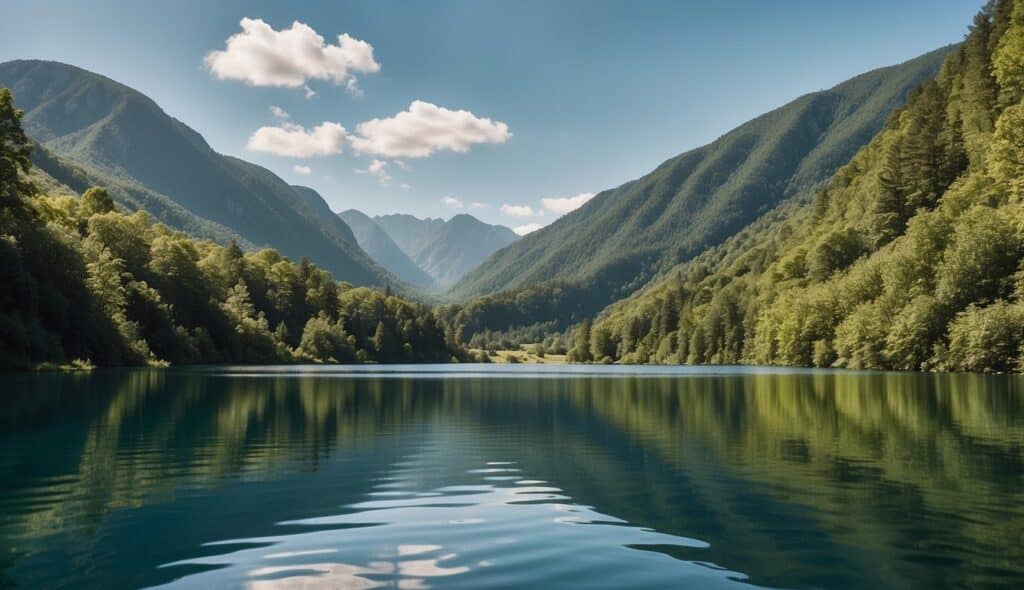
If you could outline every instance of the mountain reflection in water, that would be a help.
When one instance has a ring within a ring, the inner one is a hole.
[[[23,375],[0,377],[0,586],[126,588],[154,586],[279,588],[706,587],[756,584],[781,587],[979,587],[1024,585],[1024,379],[1011,376],[935,375],[743,369],[575,369],[573,373],[537,373],[536,368],[362,368],[358,374],[323,368],[98,371],[90,375]]]

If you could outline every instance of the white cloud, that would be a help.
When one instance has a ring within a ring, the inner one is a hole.
[[[311,167],[303,165],[294,165],[292,168],[293,172],[302,175],[309,175],[312,171]]]
[[[367,171],[372,174],[377,174],[384,170],[387,166],[387,162],[376,159],[374,159],[367,168]]]
[[[357,134],[350,135],[340,123],[324,122],[310,130],[286,120],[291,116],[279,107],[273,106],[269,109],[280,122],[278,126],[260,127],[249,139],[248,148],[284,156],[305,157],[339,153],[347,142],[355,151],[388,157],[425,157],[442,150],[465,152],[477,143],[502,143],[512,136],[505,123],[477,117],[469,111],[454,111],[421,101],[413,101],[408,110],[386,119],[375,118],[357,125]],[[409,168],[404,161],[395,159],[395,164],[404,170]],[[377,173],[366,169],[367,173]]]
[[[347,137],[347,131],[339,123],[325,122],[309,130],[299,125],[284,122],[279,126],[267,126],[259,128],[249,139],[247,146],[249,150],[271,153],[281,156],[302,158],[340,153]]]
[[[391,176],[387,171],[388,162],[377,159],[375,159],[364,169],[355,169],[356,174],[368,174],[377,177],[381,184],[386,184],[392,180]]]
[[[557,214],[564,214],[574,210],[580,207],[596,195],[589,192],[579,194],[571,197],[557,198],[541,198],[540,200],[543,207],[548,210]]]
[[[528,224],[519,226],[513,228],[514,233],[521,236],[531,233],[540,229],[544,226],[539,223],[532,223]]]
[[[501,205],[500,210],[503,213],[507,215],[519,217],[530,217],[535,215],[534,209],[527,205],[511,205],[506,203]]]
[[[477,209],[486,208],[488,205],[485,203],[476,201],[472,201],[474,202],[469,203],[469,208],[472,209]]]
[[[311,88],[307,85],[304,85],[303,90],[304,88],[304,95],[307,100],[312,98],[317,95],[316,91]]]
[[[445,196],[441,198],[441,203],[448,207],[456,209],[462,209],[463,205],[462,201],[458,199],[451,196]]]
[[[417,100],[412,102],[407,110],[385,119],[375,118],[359,124],[356,129],[358,136],[353,136],[351,142],[355,151],[389,157],[403,157],[414,158],[425,157],[442,150],[449,150],[461,153],[467,152],[473,145],[481,143],[503,143],[511,136],[507,124],[487,118],[480,118],[471,112],[463,110],[454,111],[426,102]]]
[[[290,118],[290,114],[281,107],[272,104],[269,108],[270,111],[275,118],[281,120],[287,120]]]
[[[345,89],[348,94],[354,97],[362,97],[364,93],[357,83],[357,81],[354,77],[348,79],[345,84]]]
[[[411,186],[407,183],[401,183],[399,186],[400,189],[407,190],[411,188]]]
[[[224,50],[213,51],[205,56],[204,65],[219,79],[239,80],[254,86],[268,86],[298,88],[305,87],[307,99],[312,92],[305,83],[313,79],[330,81],[336,84],[345,84],[348,89],[350,81],[354,80],[353,73],[372,73],[381,70],[374,58],[372,45],[347,34],[338,35],[337,44],[330,44],[310,26],[295,20],[289,28],[277,31],[261,19],[244,18],[240,21],[241,31],[227,38]]]

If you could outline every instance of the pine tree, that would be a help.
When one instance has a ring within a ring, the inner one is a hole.
[[[962,49],[964,58],[963,77],[963,108],[961,112],[965,142],[970,162],[974,166],[981,166],[984,162],[985,150],[994,127],[994,113],[993,108],[996,102],[998,87],[992,72],[989,48],[989,44],[993,28],[989,12],[983,11],[975,17],[974,23]]]
[[[884,160],[882,168],[877,177],[877,181],[879,193],[874,206],[872,225],[876,246],[884,244],[890,241],[902,232],[906,221],[906,216],[904,204],[904,193],[905,185],[902,170],[903,161],[900,141],[895,137],[884,149]]]
[[[670,289],[666,294],[662,302],[659,315],[659,326],[658,337],[663,338],[673,333],[678,329],[679,319],[679,302],[681,298],[679,292],[675,289]]]
[[[1007,18],[1006,29],[1000,40],[993,59],[993,71],[1000,87],[999,100],[1001,106],[1007,107],[1019,103],[1024,97],[1024,2],[1014,2],[1012,14]],[[1011,2],[1002,2],[999,6],[1008,7]]]
[[[22,110],[14,108],[13,97],[9,89],[0,87],[0,144],[3,148],[0,152],[0,211],[22,208],[17,206],[22,197],[34,195],[36,191],[34,185],[25,178],[31,166],[30,156],[31,145],[21,126]]]
[[[912,108],[907,110],[908,120],[904,134],[901,165],[906,194],[905,201],[906,213],[911,213],[921,206],[932,207],[948,185],[943,183],[939,173],[943,162],[943,147],[941,139],[944,116],[945,99],[939,86],[935,80],[929,80],[923,84],[920,91],[912,102]]]

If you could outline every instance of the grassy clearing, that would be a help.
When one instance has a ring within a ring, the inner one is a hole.
[[[566,355],[562,354],[539,353],[536,349],[536,345],[522,345],[519,349],[511,350],[495,350],[488,353],[490,362],[498,364],[566,364]],[[473,350],[474,353],[480,354],[485,351],[479,350]]]

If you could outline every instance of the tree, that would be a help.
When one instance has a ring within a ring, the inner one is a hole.
[[[387,329],[383,321],[378,321],[372,340],[373,346],[377,353],[380,360],[391,360],[390,355],[391,342]]]
[[[995,179],[1005,185],[1018,198],[1024,196],[1024,102],[1006,109],[999,118],[991,147],[988,161],[990,172]]]
[[[590,355],[593,360],[603,362],[610,362],[615,353],[615,345],[611,337],[611,335],[607,326],[602,325],[591,330]]]
[[[343,326],[339,323],[333,321],[325,314],[321,313],[315,317],[309,319],[304,328],[301,339],[299,349],[300,354],[317,361],[338,362],[346,362],[355,359],[355,341],[354,337],[346,333]]]
[[[1024,97],[1024,3],[1018,1],[1014,3],[1010,19],[1010,25],[1000,39],[998,48],[993,57],[993,71],[1000,88],[1000,102],[1006,105],[1013,105],[1019,103]]]
[[[946,250],[937,271],[936,299],[951,310],[963,309],[972,302],[996,298],[1006,295],[1012,288],[1012,275],[1017,269],[1022,246],[1012,213],[989,207],[977,206],[965,213],[955,227],[952,243]]]
[[[985,152],[994,123],[994,107],[997,97],[998,85],[992,73],[991,55],[989,45],[993,27],[989,14],[983,10],[975,18],[969,34],[963,46],[963,81],[961,114],[966,148],[972,165],[983,164]]]
[[[31,166],[31,145],[21,125],[23,111],[15,108],[12,94],[8,88],[0,88],[0,211],[15,209],[23,197],[34,195],[36,190],[33,184],[25,178]]]
[[[883,148],[883,157],[881,169],[877,175],[878,194],[874,204],[872,224],[876,246],[882,245],[892,240],[903,231],[907,216],[904,198],[905,183],[902,171],[902,152],[899,138],[891,138]]]
[[[86,216],[90,216],[97,213],[105,213],[113,211],[115,207],[114,203],[107,190],[101,187],[91,187],[84,192],[81,198],[81,205]]]
[[[227,300],[220,306],[233,322],[235,333],[235,339],[233,345],[233,358],[245,362],[271,362],[277,360],[288,360],[281,348],[276,343],[263,313],[257,311],[250,299],[248,290],[243,282],[239,281],[230,291]]]
[[[678,329],[679,317],[679,298],[678,293],[675,289],[671,289],[665,294],[659,314],[660,319],[658,337],[664,337],[674,332]]]
[[[863,241],[858,231],[852,227],[830,232],[808,255],[808,277],[814,281],[821,281],[829,277],[836,271],[847,267],[863,253]]]
[[[582,323],[575,332],[574,344],[569,354],[570,360],[581,362],[589,362],[592,358],[590,351],[590,345],[592,326],[592,321],[588,317]]]
[[[944,311],[935,298],[924,293],[913,300],[896,315],[886,335],[884,353],[890,367],[902,370],[920,370],[926,367],[933,352],[933,345],[941,336],[945,328],[946,318]]]
[[[986,307],[970,306],[951,323],[948,352],[944,362],[944,368],[956,371],[984,372],[1021,370],[1024,339],[1024,307],[1001,301]]]

